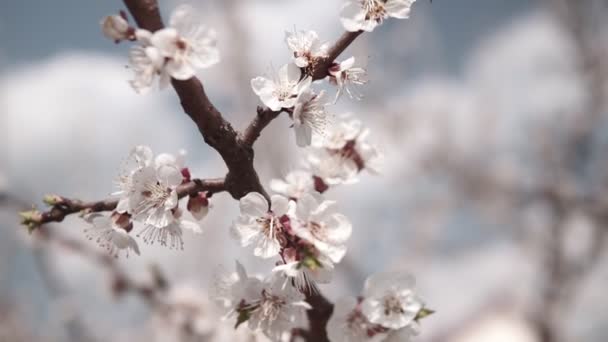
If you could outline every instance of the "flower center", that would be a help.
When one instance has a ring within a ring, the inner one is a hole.
[[[277,296],[270,295],[266,290],[262,290],[262,299],[260,305],[260,309],[264,317],[270,321],[273,321],[277,319],[281,311],[282,307],[286,304],[284,300]]]
[[[266,237],[270,239],[274,239],[276,235],[276,229],[275,229],[278,223],[276,219],[272,214],[269,214],[265,217],[261,217],[256,219],[256,221],[262,228],[262,232]]]
[[[363,7],[366,12],[366,20],[374,20],[381,23],[383,19],[387,17],[387,12],[385,8],[385,1],[381,0],[364,0]]]
[[[401,302],[396,296],[392,295],[388,295],[383,299],[384,313],[387,317],[391,314],[403,314],[404,312]]]
[[[321,240],[325,240],[327,236],[326,231],[323,226],[318,223],[314,222],[309,222],[308,227],[311,233],[316,239]]]
[[[161,207],[170,196],[172,191],[171,188],[166,187],[161,185],[160,183],[156,182],[157,183],[148,184],[141,194],[145,199],[146,204],[150,207],[157,208]]]

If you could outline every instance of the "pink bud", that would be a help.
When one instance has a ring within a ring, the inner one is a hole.
[[[193,217],[200,221],[207,215],[209,210],[210,204],[205,192],[200,192],[194,196],[190,196],[187,205],[187,210],[191,213]]]

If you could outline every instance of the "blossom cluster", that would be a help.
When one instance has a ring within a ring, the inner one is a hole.
[[[85,231],[88,238],[107,248],[115,257],[122,251],[139,253],[138,243],[131,235],[135,223],[143,225],[136,237],[142,237],[144,242],[151,244],[157,243],[170,248],[183,248],[183,231],[187,230],[196,233],[203,233],[199,223],[206,215],[209,209],[209,201],[205,192],[192,193],[188,195],[187,210],[192,218],[186,218],[183,210],[179,207],[178,186],[190,180],[190,172],[184,165],[184,151],[177,156],[165,153],[154,156],[152,150],[146,146],[136,146],[131,151],[116,182],[119,189],[112,194],[118,197],[117,208],[109,215],[98,213],[85,213],[85,219],[93,226]]]
[[[356,66],[354,56],[341,61],[329,60],[332,48],[321,40],[315,31],[286,31],[285,41],[292,58],[271,77],[258,76],[251,80],[251,88],[268,111],[288,114],[293,123],[296,144],[303,149],[304,161],[301,167],[288,173],[284,179],[273,179],[270,183],[273,194],[251,192],[239,199],[239,214],[230,227],[230,234],[242,247],[251,249],[253,256],[275,261],[273,271],[265,277],[251,276],[237,260],[235,272],[220,271],[213,280],[211,298],[224,312],[226,318],[236,319],[236,327],[242,324],[274,341],[281,340],[295,328],[306,327],[306,312],[312,308],[306,299],[319,291],[318,285],[331,282],[334,270],[344,258],[354,226],[345,215],[339,212],[337,203],[325,197],[333,186],[355,183],[363,169],[375,175],[381,171],[382,153],[369,140],[369,131],[359,120],[346,117],[336,121],[327,108],[337,102],[344,93],[356,101],[362,98],[360,87],[368,82],[366,69]],[[135,239],[130,235],[135,223],[143,225],[138,234],[146,242],[181,248],[183,230],[201,233],[200,223],[210,209],[206,192],[179,193],[180,186],[190,181],[190,171],[185,167],[183,155],[162,154],[154,156],[150,148],[138,145],[131,152],[118,180],[118,205],[110,215],[88,214],[85,218],[93,225],[86,233],[115,255],[122,250],[140,252]],[[208,67],[220,61],[214,31],[200,25],[191,8],[182,5],[172,13],[168,28],[153,32],[131,27],[124,14],[106,17],[102,21],[103,34],[117,42],[126,40],[138,42],[130,51],[130,64],[136,76],[130,83],[138,93],[150,89],[156,80],[162,88],[172,79],[186,80],[194,76],[197,69]],[[345,298],[337,302],[327,328],[330,341],[406,341],[417,332],[417,321],[429,312],[414,291],[414,280],[411,275],[399,273],[378,273],[367,279],[362,296],[355,298]],[[346,31],[371,31],[389,17],[408,18],[413,0],[353,0],[346,3],[341,14],[341,21]],[[312,89],[324,80],[338,87],[333,102],[326,100],[324,91]],[[188,220],[179,205],[180,197],[188,196],[187,211],[192,218]]]
[[[101,23],[104,35],[117,42],[124,40],[136,41],[138,45],[132,47],[129,53],[130,66],[135,74],[134,79],[129,82],[136,92],[146,92],[151,88],[157,77],[160,89],[167,86],[172,78],[178,80],[186,80],[192,78],[195,74],[197,69],[207,68],[219,62],[220,58],[215,31],[199,24],[201,20],[194,15],[194,11],[190,6],[182,5],[175,9],[170,18],[169,26],[153,33],[143,29],[135,28],[130,26],[124,14],[108,16],[103,19]]]

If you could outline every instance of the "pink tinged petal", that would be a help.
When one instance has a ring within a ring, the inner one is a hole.
[[[162,184],[167,186],[171,188],[174,188],[181,184],[183,180],[183,176],[181,172],[177,167],[173,166],[165,165],[161,165],[157,170],[157,175],[158,179]]]
[[[310,218],[311,214],[318,206],[318,202],[313,196],[309,194],[305,194],[302,198],[299,199],[297,204],[296,211],[298,218],[303,221],[307,222]]]
[[[157,70],[161,69],[164,63],[164,58],[160,50],[157,48],[153,46],[149,46],[144,49],[145,55],[148,59],[153,67]]]
[[[203,231],[200,225],[194,222],[186,220],[181,220],[180,223],[180,228],[183,229],[188,230],[194,233],[198,234],[202,234],[204,232]]]
[[[271,239],[264,237],[260,237],[254,249],[254,255],[265,259],[275,257],[279,252],[281,248],[279,242],[275,239]]]
[[[220,55],[219,50],[215,48],[210,47],[205,49],[202,51],[198,51],[191,56],[190,57],[190,61],[194,67],[199,68],[207,68],[220,62]]]
[[[255,94],[259,96],[262,93],[273,92],[276,87],[273,81],[263,77],[257,77],[251,80],[251,86]]]
[[[396,18],[403,19],[409,18],[410,10],[411,12],[411,7],[415,0],[388,0],[385,5],[385,8],[389,16]]]
[[[158,155],[157,155],[154,161],[156,167],[159,167],[164,165],[169,166],[178,167],[176,158],[174,155],[167,153],[162,153]]]
[[[267,200],[260,194],[256,192],[252,192],[241,198],[239,203],[240,207],[241,214],[242,214],[254,217],[262,217],[266,215],[269,209]]]
[[[284,181],[280,179],[272,179],[269,183],[270,188],[275,192],[279,193],[284,194],[288,191],[289,187],[289,184]]]
[[[145,46],[151,45],[151,39],[153,35],[150,31],[143,29],[136,29],[135,33],[135,37],[138,42]]]
[[[300,94],[308,90],[310,87],[312,83],[312,78],[308,76],[307,76],[298,83],[295,88],[293,94],[294,92],[294,95]]]
[[[308,66],[309,64],[309,62],[307,58],[305,57],[298,57],[294,59],[294,61],[295,65],[300,68],[304,68]]]
[[[340,70],[347,70],[353,67],[355,63],[355,58],[354,56],[347,59],[340,63]]]
[[[195,70],[190,64],[185,61],[181,61],[179,62],[175,60],[169,60],[165,67],[166,72],[173,78],[179,80],[187,80],[191,78],[195,75]]]
[[[125,198],[121,198],[118,203],[116,209],[117,212],[121,213],[125,213],[130,212],[130,207],[131,209],[130,202],[130,201],[128,197],[123,197]]]
[[[347,252],[347,247],[344,245],[333,245],[322,241],[316,240],[314,244],[317,249],[318,249],[334,263],[339,263]]]
[[[272,203],[271,209],[275,215],[275,216],[279,217],[282,216],[287,213],[289,206],[289,201],[286,197],[279,195],[273,195],[271,198],[271,205]]]
[[[156,47],[164,57],[173,57],[176,53],[178,48],[176,42],[179,37],[179,35],[176,29],[169,27],[157,31],[153,33],[151,40],[152,45]]]
[[[341,11],[340,15],[340,19],[345,29],[350,32],[355,32],[363,29],[363,23],[365,19],[366,14],[363,7],[356,1],[348,1],[344,6]]]

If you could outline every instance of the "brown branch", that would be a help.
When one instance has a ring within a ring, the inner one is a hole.
[[[91,202],[86,202],[75,199],[70,199],[57,196],[47,196],[46,202],[52,205],[51,209],[45,212],[38,212],[34,210],[22,213],[24,224],[32,228],[51,222],[60,222],[68,216],[72,214],[79,213],[84,211],[95,212],[111,211],[115,209],[118,203],[118,199],[107,199]],[[203,191],[207,191],[213,193],[221,192],[225,190],[223,179],[211,179],[207,180],[195,179],[181,185],[177,188],[178,197],[180,198]]]
[[[254,151],[250,146],[243,144],[238,134],[231,125],[221,114],[208,98],[202,84],[195,76],[194,77],[186,81],[172,80],[172,85],[180,99],[183,109],[196,124],[206,143],[215,149],[222,157],[228,169],[225,179],[225,188],[236,200],[251,192],[258,192],[268,197],[253,166]],[[139,27],[153,32],[164,27],[156,0],[124,0],[125,4]]]

